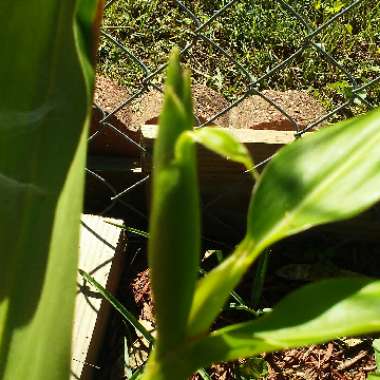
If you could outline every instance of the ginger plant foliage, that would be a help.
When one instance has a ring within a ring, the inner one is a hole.
[[[380,281],[363,277],[326,280],[303,287],[287,296],[268,314],[248,322],[237,324],[210,332],[210,327],[234,288],[247,270],[264,249],[282,239],[318,225],[353,217],[380,200],[380,110],[337,124],[300,139],[280,150],[256,180],[248,212],[246,236],[231,255],[204,277],[198,281],[200,239],[199,192],[196,171],[196,144],[201,144],[218,154],[242,164],[254,174],[252,160],[246,148],[225,131],[217,128],[194,129],[189,75],[181,71],[178,50],[172,54],[168,70],[165,97],[154,154],[153,197],[150,224],[149,256],[153,293],[156,305],[157,340],[142,378],[144,380],[184,380],[197,369],[217,361],[227,361],[280,349],[324,342],[337,337],[378,331],[380,327]]]

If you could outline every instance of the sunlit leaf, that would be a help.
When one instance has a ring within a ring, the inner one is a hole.
[[[380,108],[363,116],[340,123],[297,141],[281,150],[266,168],[253,196],[248,216],[248,236],[254,240],[261,249],[283,238],[317,225],[349,218],[365,210],[380,199],[380,151],[378,147],[380,140]]]
[[[210,150],[220,155],[226,159],[243,164],[247,170],[251,170],[254,165],[249,153],[246,147],[225,130],[211,127],[204,127],[191,132],[195,141],[203,145]]]

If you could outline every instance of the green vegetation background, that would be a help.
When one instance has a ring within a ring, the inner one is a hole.
[[[195,81],[207,85],[231,100],[242,94],[247,90],[250,79],[239,68],[233,60],[239,61],[253,79],[258,78],[302,47],[307,30],[290,11],[283,8],[278,0],[247,0],[236,2],[217,17],[201,32],[228,52],[228,57],[201,38],[187,53],[184,58],[192,69]],[[149,70],[153,71],[166,62],[171,48],[176,44],[183,47],[194,38],[195,23],[174,0],[117,0],[106,10],[103,31],[112,36],[146,65]],[[380,0],[363,0],[357,5],[318,34],[313,40],[351,73],[360,86],[380,76]],[[317,97],[329,110],[353,96],[348,76],[325,58],[313,47],[309,47],[284,68],[261,83],[258,89],[303,89]],[[145,72],[119,47],[103,34],[100,45],[98,71],[129,87],[132,92],[140,87]],[[313,29],[318,27],[355,1],[351,0],[286,0]],[[229,2],[225,0],[187,0],[183,2],[203,23]],[[380,104],[380,82],[360,94],[374,104]],[[358,100],[345,117],[364,109]],[[160,74],[153,83],[161,83],[163,79]]]

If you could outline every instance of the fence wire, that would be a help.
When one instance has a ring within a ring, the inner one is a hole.
[[[201,83],[219,93],[226,101],[226,105],[206,118],[197,118],[197,127],[202,127],[215,122],[252,96],[258,96],[283,115],[293,130],[295,138],[327,122],[339,120],[374,108],[380,104],[380,1],[353,0],[286,0],[256,1],[250,0],[212,1],[157,1],[109,0],[105,7],[105,17],[102,29],[98,60],[98,74],[108,77],[128,90],[118,104],[107,110],[100,104],[94,104],[94,109],[101,115],[98,121],[99,128],[90,135],[89,149],[107,130],[111,130],[135,150],[135,163],[142,154],[149,154],[136,136],[131,135],[114,123],[113,117],[129,107],[136,107],[136,101],[153,90],[161,93],[169,51],[175,45],[180,46],[184,62],[191,68],[194,83]],[[129,212],[146,220],[146,210],[135,203],[133,194],[144,192],[149,176],[135,176],[133,181],[122,186],[115,186],[110,178],[104,175],[112,165],[90,159],[87,171],[90,182],[103,187],[105,203],[99,213],[110,216],[121,204]],[[266,93],[267,89],[282,90],[296,89],[306,91],[322,103],[326,112],[306,125],[301,125],[291,112],[280,102]],[[205,210],[223,198],[223,192],[203,205]],[[218,220],[220,225],[229,226],[229,220]],[[256,164],[261,167],[270,157]],[[233,184],[228,191],[233,193]]]

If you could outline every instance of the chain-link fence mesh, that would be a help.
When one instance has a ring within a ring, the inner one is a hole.
[[[205,1],[111,0],[105,5],[105,16],[102,28],[98,59],[98,88],[94,106],[96,123],[89,140],[90,156],[88,167],[88,187],[99,188],[95,199],[101,197],[98,212],[105,214],[116,213],[138,217],[142,225],[146,220],[145,191],[149,176],[139,171],[140,156],[148,154],[139,137],[138,124],[156,120],[156,110],[146,110],[159,103],[169,51],[176,45],[181,48],[183,62],[191,68],[195,88],[200,94],[196,100],[198,128],[213,123],[231,127],[231,113],[248,99],[255,97],[252,107],[263,102],[270,104],[268,113],[279,112],[286,125],[293,130],[295,138],[328,122],[344,119],[376,107],[380,102],[380,0],[259,0]],[[296,112],[302,112],[304,95],[321,106],[311,117],[300,120]],[[223,191],[203,205],[205,210],[223,198]],[[295,104],[282,100],[282,96],[300,99]],[[105,142],[101,139],[111,133],[115,136]],[[228,192],[233,192],[235,184],[229,184]],[[228,220],[218,220],[221,226],[228,224]],[[96,145],[103,145],[104,149],[97,150]],[[239,112],[235,118],[239,124]],[[296,89],[303,92],[288,92]]]

